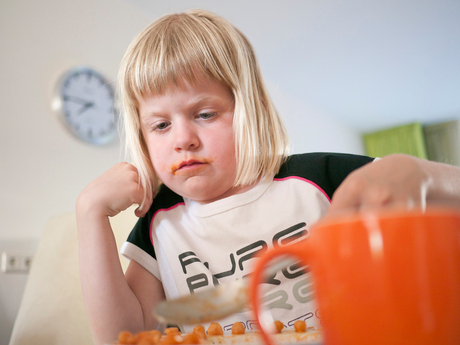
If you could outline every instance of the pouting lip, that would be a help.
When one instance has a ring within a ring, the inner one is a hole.
[[[192,157],[183,157],[178,159],[171,164],[169,169],[174,176],[177,172],[181,174],[188,172],[187,174],[198,171],[197,170],[201,170],[205,169],[206,165],[213,162],[215,159],[203,156],[194,156]],[[190,169],[186,168],[190,165]]]
[[[179,164],[174,167],[173,166],[173,171],[175,171],[179,170],[185,166],[191,165],[194,164],[203,164],[207,162],[205,161],[198,160],[194,159],[190,159],[192,160],[183,161],[179,163]]]

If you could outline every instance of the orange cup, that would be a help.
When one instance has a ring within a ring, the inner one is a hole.
[[[265,342],[269,345],[275,343],[269,331],[262,323],[259,290],[264,270],[276,256],[292,256],[310,267],[326,345],[358,345],[362,344],[387,345],[460,344],[460,212],[441,208],[422,211],[385,211],[345,215],[323,220],[313,226],[307,239],[292,245],[271,249],[260,257],[253,273],[251,284],[251,302]]]

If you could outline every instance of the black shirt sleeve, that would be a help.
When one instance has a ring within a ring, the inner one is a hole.
[[[156,259],[156,255],[150,236],[150,228],[152,219],[157,211],[171,207],[183,201],[182,197],[172,191],[163,184],[160,188],[159,193],[156,195],[148,212],[143,218],[139,218],[133,229],[129,235],[127,241],[134,244],[142,249],[154,258]]]
[[[331,198],[337,188],[350,173],[368,163],[374,159],[366,156],[337,153],[307,153],[305,154],[299,154],[290,156],[286,162],[282,166],[276,178],[281,178],[291,176],[298,176],[309,180],[315,183],[323,189],[327,194]]]

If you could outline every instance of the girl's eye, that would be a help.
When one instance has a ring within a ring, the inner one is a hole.
[[[155,125],[153,129],[156,130],[162,131],[163,130],[167,129],[169,125],[169,122],[162,122],[160,123],[156,125]]]
[[[203,119],[209,119],[216,116],[218,114],[214,112],[210,112],[208,113],[200,113],[198,116]]]

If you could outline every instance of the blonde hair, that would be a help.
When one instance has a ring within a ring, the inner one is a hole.
[[[237,170],[234,186],[246,186],[264,177],[276,174],[288,154],[289,148],[286,130],[268,94],[251,44],[243,34],[226,20],[219,16],[203,10],[193,10],[184,13],[167,15],[158,19],[139,34],[128,48],[121,63],[118,79],[120,105],[124,116],[125,144],[133,164],[138,168],[141,184],[155,195],[161,183],[156,174],[149,157],[148,149],[142,134],[138,110],[138,100],[163,92],[171,82],[177,84],[184,79],[193,84],[200,75],[222,82],[232,91],[235,104],[233,124]]]

